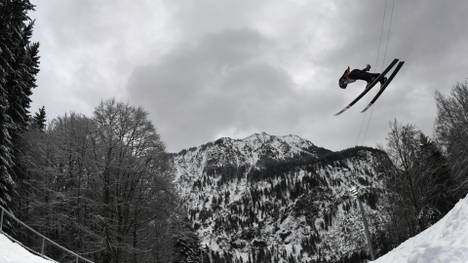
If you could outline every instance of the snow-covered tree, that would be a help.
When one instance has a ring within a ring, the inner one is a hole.
[[[32,43],[30,39],[32,33],[33,23],[30,19],[27,13],[34,8],[29,0],[7,0],[0,2],[0,113],[0,204],[4,206],[10,205],[14,182],[14,160],[15,152],[13,148],[18,132],[25,128],[28,120],[30,99],[32,93],[32,89],[36,86],[36,75],[38,72],[39,59],[38,54],[38,43]]]

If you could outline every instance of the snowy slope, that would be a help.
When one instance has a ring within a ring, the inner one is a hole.
[[[33,254],[19,244],[14,242],[4,235],[0,233],[0,262],[3,263],[51,263],[55,261],[38,256]]]
[[[222,138],[210,143],[184,150],[173,156],[174,167],[176,171],[176,184],[180,195],[186,203],[190,220],[197,231],[203,246],[216,253],[233,255],[233,262],[264,262],[260,258],[271,258],[271,262],[336,262],[343,258],[353,257],[366,250],[358,211],[347,195],[347,190],[354,186],[364,189],[379,189],[382,184],[382,161],[389,157],[377,150],[368,148],[358,148],[335,153],[316,146],[309,141],[293,135],[283,136],[276,136],[260,133],[241,139]],[[381,221],[378,204],[370,202],[366,206],[370,215],[375,219],[371,226],[371,233],[377,231]]]
[[[409,239],[385,255],[372,262],[377,263],[392,263],[396,262],[403,263],[464,263],[468,262],[468,194],[464,199],[460,200],[451,211],[450,211],[440,220],[432,226],[414,237]]]

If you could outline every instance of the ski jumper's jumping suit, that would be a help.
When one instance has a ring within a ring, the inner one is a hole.
[[[362,69],[363,70],[357,69],[353,69],[351,72],[349,66],[346,70],[342,76],[339,80],[339,84],[340,88],[345,89],[347,85],[348,84],[356,81],[357,80],[363,80],[367,82],[368,84],[372,82],[372,81],[381,74],[377,73],[369,73],[370,67],[371,69],[370,65],[367,65],[366,68]],[[380,79],[380,83],[384,83],[385,82],[385,78]]]

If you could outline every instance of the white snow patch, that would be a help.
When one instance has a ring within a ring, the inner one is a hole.
[[[10,239],[6,236],[0,233],[0,262],[5,263],[46,263],[57,262],[52,260],[41,257],[32,253],[25,248],[19,243],[17,243]]]
[[[435,224],[419,234],[409,239],[393,250],[373,262],[376,263],[392,263],[396,262],[403,263],[437,263],[441,262],[460,263],[464,263],[468,262],[468,194],[464,199],[460,200],[451,211],[450,211],[440,220]]]

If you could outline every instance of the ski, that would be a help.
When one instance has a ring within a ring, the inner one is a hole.
[[[386,88],[397,74],[403,65],[404,63],[404,61],[400,61],[392,73],[387,81],[383,84],[378,92],[374,97],[369,103],[361,112],[364,112],[370,108],[377,100],[384,91]]]
[[[385,76],[393,67],[398,61],[398,59],[394,59],[387,67],[378,77],[374,79],[374,81],[368,84],[363,92],[360,94],[350,103],[344,108],[340,111],[333,115],[337,116],[341,114],[350,108],[356,103],[366,94],[376,85],[379,80]]]

